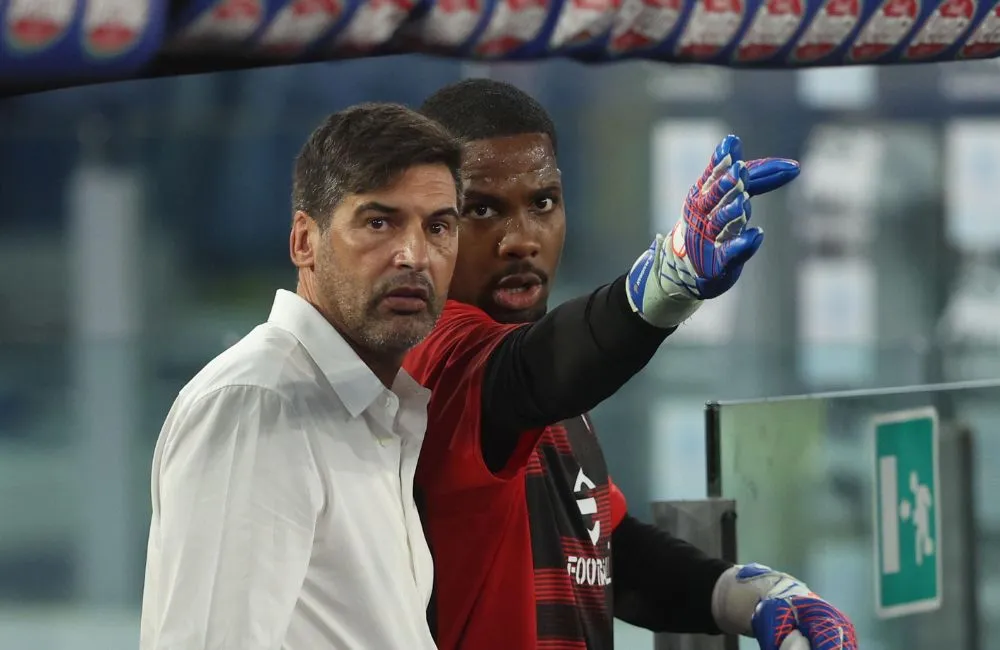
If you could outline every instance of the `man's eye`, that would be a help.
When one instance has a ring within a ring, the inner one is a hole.
[[[497,211],[492,208],[484,205],[475,205],[467,208],[466,211],[466,215],[476,219],[488,219],[497,215]]]
[[[542,198],[535,201],[535,206],[538,211],[543,212],[548,212],[554,209],[556,205],[555,199],[548,198]]]
[[[432,234],[443,234],[448,232],[450,228],[450,224],[443,222],[437,222],[430,225],[429,229]]]
[[[373,218],[368,220],[368,226],[374,230],[379,230],[383,229],[386,224],[386,220],[382,218]]]

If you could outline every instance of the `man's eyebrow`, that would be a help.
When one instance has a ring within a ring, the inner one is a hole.
[[[475,189],[466,189],[464,192],[464,197],[466,201],[470,199],[487,202],[491,201],[495,202],[503,200],[497,195],[493,194],[488,191]]]
[[[543,186],[534,191],[535,194],[558,192],[562,191],[562,184],[558,181],[554,181]]]
[[[398,208],[380,203],[376,201],[368,201],[357,206],[354,211],[355,215],[370,211],[379,212],[389,214],[399,212]]]
[[[458,211],[456,208],[449,206],[437,210],[433,212],[430,216],[432,218],[447,216],[451,216],[457,218],[460,216]]]

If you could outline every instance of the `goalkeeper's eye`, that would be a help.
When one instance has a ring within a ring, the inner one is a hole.
[[[482,204],[478,205],[472,204],[474,205],[467,205],[464,212],[465,216],[475,219],[489,219],[497,216],[498,212],[494,209],[488,206]]]

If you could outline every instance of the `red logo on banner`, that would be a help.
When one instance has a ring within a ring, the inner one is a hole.
[[[900,44],[908,36],[915,24],[920,11],[920,0],[886,0],[872,16],[848,51],[848,59],[857,62],[873,62],[886,54]]]
[[[791,56],[792,62],[807,63],[819,60],[829,55],[842,45],[847,37],[856,26],[860,18],[861,0],[828,0],[813,19],[806,31],[796,44]]]
[[[557,49],[562,47],[583,45],[591,42],[603,35],[610,29],[615,17],[619,11],[621,0],[569,0],[564,4],[549,43],[550,48]]]
[[[970,25],[976,11],[976,0],[947,0],[934,11],[913,40],[907,47],[904,56],[909,59],[925,59],[939,55],[954,44]]]
[[[694,60],[708,59],[716,55],[732,42],[743,20],[745,5],[743,0],[700,0],[696,5],[681,36],[676,53],[681,57]]]
[[[960,58],[985,58],[994,56],[1000,52],[1000,3],[997,3],[987,14],[960,51]]]
[[[9,0],[5,16],[5,39],[10,47],[21,52],[37,52],[48,48],[64,36],[73,20],[77,4],[76,0],[50,0],[40,2],[36,0]]]
[[[131,49],[148,26],[150,18],[150,0],[92,0],[87,3],[84,18],[84,39],[86,50],[92,55],[98,57],[110,57],[119,55]]]
[[[547,17],[549,5],[548,0],[498,0],[496,7],[481,41],[474,49],[476,54],[485,57],[500,57],[531,41],[537,36]]]
[[[750,27],[741,40],[734,59],[740,62],[750,62],[763,60],[773,56],[790,41],[799,27],[804,16],[804,8],[802,0],[768,0],[758,8]]]
[[[676,27],[683,10],[682,0],[624,0],[613,25],[609,50],[616,53],[629,53],[654,47],[666,40]]]
[[[340,0],[294,0],[283,7],[268,26],[261,39],[260,49],[270,54],[282,56],[291,56],[300,53],[323,37],[336,23],[343,11],[343,6]]]

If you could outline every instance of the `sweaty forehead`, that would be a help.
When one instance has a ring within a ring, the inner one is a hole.
[[[462,172],[463,179],[466,183],[477,186],[486,185],[496,186],[510,184],[548,185],[559,181],[560,175],[555,154],[548,136],[541,134],[527,134],[521,135],[472,141],[465,145]]]

